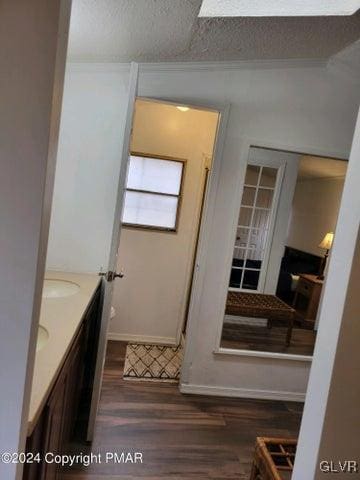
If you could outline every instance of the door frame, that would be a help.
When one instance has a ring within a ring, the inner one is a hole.
[[[177,344],[180,343],[184,325],[189,319],[191,304],[191,299],[194,286],[200,266],[198,260],[200,251],[206,241],[206,235],[204,225],[212,208],[212,201],[215,196],[214,193],[217,192],[220,175],[220,171],[222,158],[231,106],[231,104],[215,104],[211,102],[205,104],[189,102],[185,105],[192,108],[217,112],[219,115],[216,136],[214,142],[212,164],[209,172],[207,176],[207,181],[201,194],[203,198],[202,207],[199,218],[197,220],[197,240],[194,252],[188,263],[187,270],[187,274],[188,278],[192,270],[193,274],[185,286],[183,298],[184,302],[182,310],[182,314],[179,319],[176,335]]]
[[[231,103],[224,104],[220,104],[212,102],[189,100],[185,98],[174,98],[143,96],[139,95],[139,98],[169,104],[218,113],[219,117],[216,136],[214,144],[212,167],[211,167],[205,187],[203,206],[201,215],[198,220],[199,224],[198,233],[198,239],[196,249],[192,258],[188,263],[187,268],[189,275],[193,267],[193,276],[187,284],[184,290],[182,314],[179,317],[176,333],[176,344],[180,343],[184,324],[188,319],[187,328],[189,324],[193,293],[195,284],[197,284],[201,264],[204,264],[202,257],[207,250],[208,237],[207,233],[208,227],[211,223],[219,184],[221,164],[231,106]],[[190,340],[185,336],[185,344]]]
[[[209,260],[209,237],[211,233],[212,221],[212,213],[215,207],[217,192],[209,189],[209,204],[203,222],[201,236],[196,261],[197,268],[192,288],[189,311],[186,341],[180,383],[184,383],[196,351],[193,338],[197,336],[191,333],[197,329],[197,318],[201,305],[205,279],[205,268],[200,268],[200,265],[204,266]],[[348,161],[349,152],[338,150],[328,150],[304,144],[286,144],[244,135],[242,138],[236,177],[238,188],[234,194],[234,198],[241,199],[247,163],[251,147],[279,150],[286,152],[303,155],[311,155]],[[307,363],[312,362],[313,356],[305,356],[292,354],[220,348],[220,343],[223,321],[223,309],[216,307],[219,318],[218,329],[216,333],[213,353],[217,355],[227,355],[249,357],[257,357],[299,361]],[[229,207],[233,216],[237,221],[238,207],[238,202],[234,202]],[[220,175],[218,170],[218,178],[214,182],[213,189],[219,185]],[[229,252],[234,245],[223,245]],[[220,279],[219,283],[223,282],[226,284],[227,279]],[[224,292],[224,305],[226,294]]]
[[[181,313],[177,322],[176,334],[175,341],[176,345],[180,344],[185,323],[189,316],[192,292],[199,264],[197,260],[199,251],[206,240],[204,230],[205,219],[208,214],[208,210],[214,208],[215,204],[211,207],[210,202],[216,195],[220,174],[221,162],[225,140],[227,126],[231,108],[231,103],[222,103],[199,101],[182,97],[160,97],[156,96],[152,97],[150,92],[144,97],[140,92],[137,98],[148,101],[177,106],[181,106],[204,111],[214,112],[219,114],[217,129],[214,145],[212,163],[205,187],[205,192],[200,193],[204,198],[202,211],[198,220],[197,237],[198,239],[196,249],[188,262],[186,275],[189,280],[185,286],[182,297]],[[139,65],[139,74],[141,74],[141,65]],[[193,268],[193,274],[191,278],[190,277]]]

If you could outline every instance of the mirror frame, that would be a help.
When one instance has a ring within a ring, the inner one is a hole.
[[[239,159],[243,166],[239,178],[240,182],[239,189],[239,202],[241,202],[241,197],[245,180],[245,175],[251,148],[261,148],[282,151],[302,155],[309,155],[327,158],[332,158],[336,160],[348,161],[347,154],[339,151],[324,150],[307,146],[300,147],[292,145],[286,145],[273,142],[269,142],[245,136]],[[220,355],[240,356],[299,361],[307,363],[312,361],[314,355],[304,355],[274,352],[239,349],[233,349],[221,347],[221,342],[223,326],[223,313],[218,324],[218,328],[215,337],[215,342],[213,354]],[[227,283],[223,293],[223,307],[222,312],[224,312],[228,290]],[[318,315],[320,314],[322,306],[322,297],[321,295],[319,306]],[[233,251],[231,248],[231,256]],[[237,217],[239,212],[237,211]]]

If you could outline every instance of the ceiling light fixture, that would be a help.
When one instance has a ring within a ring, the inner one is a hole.
[[[360,0],[275,0],[271,1],[267,0],[203,0],[199,14],[199,17],[270,17],[275,16],[279,17],[300,16],[304,16],[353,15],[360,7]]]
[[[189,107],[185,106],[177,106],[176,108],[181,111],[184,112],[185,112],[189,110]]]

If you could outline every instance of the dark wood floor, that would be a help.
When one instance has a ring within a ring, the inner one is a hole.
[[[311,329],[300,328],[295,326],[292,332],[291,342],[288,347],[285,343],[287,328],[282,326],[274,326],[270,329],[266,327],[256,327],[241,325],[237,325],[233,324],[224,324],[221,343],[222,348],[242,349],[249,350],[273,352],[282,353],[304,355],[312,355],[314,348],[316,336],[316,332]]]
[[[62,480],[103,480],[130,479],[153,480],[157,479],[206,480],[210,479],[239,480],[248,479],[256,436],[267,436],[294,437],[298,434],[302,411],[302,404],[280,402],[184,395],[179,392],[177,385],[172,384],[126,381],[121,378],[124,361],[125,344],[118,342],[109,342],[102,391],[99,414],[97,420],[92,452],[109,452],[135,451],[143,453],[144,464],[109,464],[93,465],[86,468],[74,467],[62,475]]]

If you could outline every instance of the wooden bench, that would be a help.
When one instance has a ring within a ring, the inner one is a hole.
[[[286,345],[290,345],[295,314],[295,310],[284,302],[274,295],[254,293],[237,292],[231,291],[228,294],[225,313],[230,315],[259,318],[265,318],[269,320],[269,327],[270,329],[274,320],[286,322],[288,327],[286,338]]]

